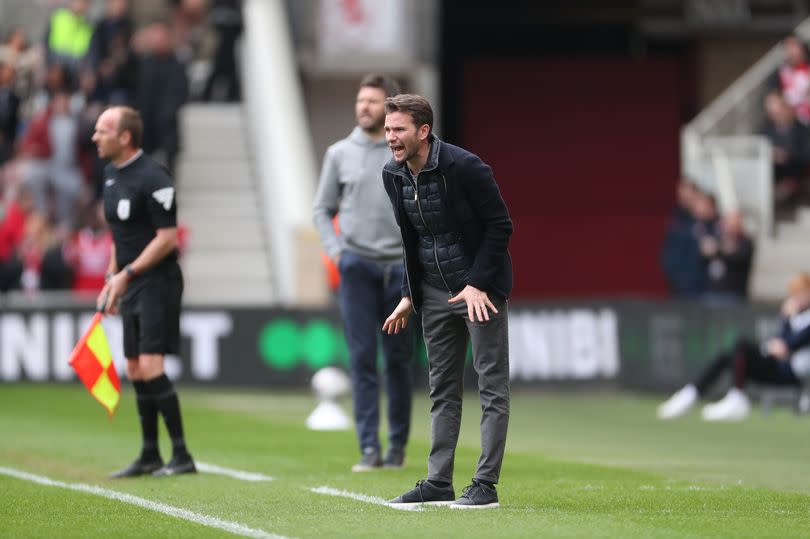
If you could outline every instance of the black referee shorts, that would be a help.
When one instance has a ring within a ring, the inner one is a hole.
[[[123,326],[123,336],[124,354],[127,359],[136,359],[142,354],[178,354],[180,345],[180,317],[183,286],[182,272],[177,264],[173,264],[169,267],[141,277],[145,281],[131,284],[135,287],[131,296],[127,295],[122,299],[120,309]]]

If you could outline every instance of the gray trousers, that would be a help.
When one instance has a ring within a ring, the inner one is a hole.
[[[464,365],[468,342],[472,341],[473,365],[478,375],[479,394],[482,412],[481,423],[481,452],[474,478],[497,483],[504,455],[510,407],[508,345],[508,302],[491,299],[499,314],[490,313],[490,320],[486,322],[471,322],[468,317],[466,304],[462,302],[454,305],[448,304],[449,293],[423,284],[422,324],[429,362],[429,378],[431,406],[431,435],[432,445],[428,463],[428,479],[452,483],[455,451],[458,440],[462,411]]]

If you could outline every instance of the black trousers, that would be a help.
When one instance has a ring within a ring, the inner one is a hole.
[[[0,293],[20,288],[20,279],[22,274],[23,268],[22,264],[16,256],[12,256],[8,261],[0,261]]]
[[[748,381],[753,381],[773,385],[799,385],[800,382],[793,372],[787,360],[780,360],[772,356],[763,354],[758,344],[750,340],[740,339],[732,348],[719,354],[712,362],[707,365],[695,382],[699,394],[704,395],[713,384],[727,371],[733,372],[735,387],[742,389]]]

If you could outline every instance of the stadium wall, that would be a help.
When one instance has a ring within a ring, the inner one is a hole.
[[[761,339],[775,330],[778,319],[775,309],[765,306],[708,309],[696,304],[625,300],[601,302],[516,303],[510,305],[510,360],[512,381],[518,386],[608,386],[639,390],[671,390],[689,380],[718,349],[729,345],[742,334]],[[181,319],[182,347],[180,356],[167,358],[168,375],[184,384],[271,387],[305,387],[315,370],[328,365],[348,366],[348,354],[337,310],[300,310],[211,307],[186,309]],[[72,348],[93,315],[91,308],[78,306],[58,309],[17,309],[0,312],[0,383],[31,382],[70,382],[76,379],[67,362]],[[106,317],[104,322],[116,364],[122,375],[125,362],[121,347],[121,321],[116,317]],[[414,374],[418,382],[425,384],[427,364],[423,346],[416,346]],[[475,376],[468,362],[467,380],[474,388]]]

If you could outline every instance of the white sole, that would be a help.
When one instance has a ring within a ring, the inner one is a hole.
[[[376,467],[357,467],[353,466],[351,470],[352,472],[357,473],[363,473],[368,472],[379,471],[383,469],[383,467],[382,466]]]
[[[496,508],[500,506],[499,502],[495,502],[490,504],[478,505],[470,505],[458,504],[454,503],[450,505],[450,509],[485,509]]]
[[[407,507],[426,506],[449,506],[456,501],[431,501],[429,502],[411,502],[407,503],[403,502],[389,502],[385,505],[394,506],[403,506]]]

